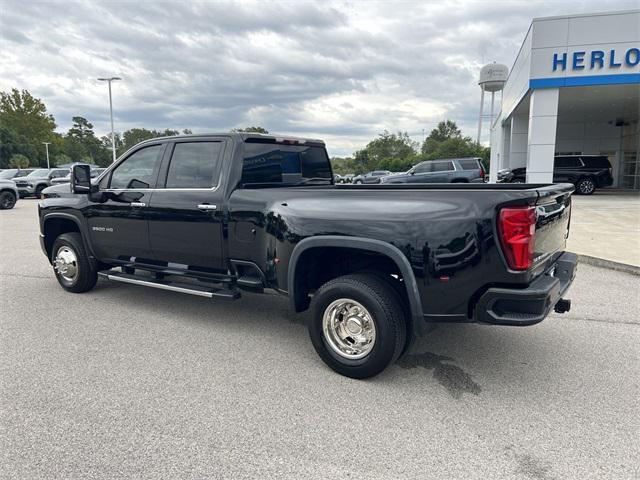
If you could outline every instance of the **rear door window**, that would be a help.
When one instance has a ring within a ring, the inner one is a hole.
[[[432,162],[426,162],[421,164],[420,164],[415,167],[414,172],[415,174],[419,174],[428,173],[432,171]]]
[[[577,168],[582,166],[580,158],[576,157],[556,157],[554,161],[554,168]]]
[[[453,167],[453,162],[449,161],[447,162],[433,162],[432,172],[436,172],[451,171],[455,170],[454,165]]]
[[[69,170],[54,170],[51,174],[51,178],[61,178],[65,177],[69,174]]]
[[[222,142],[179,142],[175,144],[168,171],[165,188],[198,188],[207,189],[217,185],[219,172],[219,163],[220,153],[222,149]]]
[[[585,166],[592,168],[611,168],[611,164],[606,156],[597,156],[595,157],[582,157],[582,161],[583,161]]]
[[[480,168],[477,160],[475,159],[460,159],[462,160],[458,160],[458,162],[460,166],[463,170],[479,170]]]

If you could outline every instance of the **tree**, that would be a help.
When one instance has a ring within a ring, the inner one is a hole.
[[[93,124],[83,117],[79,116],[72,117],[73,125],[69,130],[64,140],[64,153],[73,159],[73,161],[81,161],[86,162],[86,158],[90,159],[90,163],[94,163],[103,166],[110,164],[110,152],[101,141],[95,135],[93,129]]]
[[[86,118],[78,116],[72,117],[73,126],[68,130],[68,135],[73,136],[81,140],[89,138],[94,137],[93,124],[90,123]]]
[[[421,149],[422,153],[421,157],[425,160],[431,160],[445,158],[468,157],[481,157],[487,167],[490,154],[490,149],[482,146],[475,142],[469,137],[464,137],[455,122],[448,119],[439,123],[437,127],[433,129],[423,143]]]
[[[28,168],[30,164],[29,159],[25,155],[19,154],[15,154],[11,156],[11,157],[8,163],[9,168],[22,168],[20,169]]]
[[[173,136],[180,135],[180,131],[173,129],[166,129],[162,131],[158,130],[151,130],[144,128],[132,128],[122,133],[122,135],[116,134],[116,142],[118,154],[120,154],[139,143],[143,141],[158,137]],[[110,137],[103,137],[103,144],[108,143],[110,149],[111,142]],[[191,134],[191,130],[187,129],[183,129],[183,134]]]
[[[2,124],[0,127],[0,168],[6,168],[12,155],[18,153],[19,142],[18,135],[13,130]]]
[[[351,157],[344,158],[338,157],[333,157],[330,159],[331,163],[333,172],[339,174],[349,174],[355,172],[355,160]]]
[[[432,130],[426,140],[443,141],[452,138],[458,138],[462,136],[461,132],[456,123],[452,120],[446,119],[447,120],[439,122],[436,128]]]
[[[12,134],[3,133],[2,141],[9,141],[13,143],[4,145],[1,154],[5,156],[10,149],[16,153],[20,153],[28,157],[37,164],[45,165],[46,157],[42,142],[47,141],[52,141],[56,125],[53,116],[47,113],[44,103],[39,99],[34,97],[26,90],[19,90],[14,88],[9,92],[0,92],[0,125],[14,133]],[[6,163],[8,159],[0,156],[0,163]]]
[[[70,163],[72,163],[72,158],[67,155],[63,153],[59,153],[52,157],[53,163],[53,165],[58,166],[64,165]]]
[[[393,171],[403,171],[408,169],[417,160],[416,151],[418,144],[410,138],[407,132],[390,133],[386,129],[383,133],[379,134],[377,138],[368,143],[364,149],[356,152],[354,158],[355,173],[361,173],[372,170],[379,169],[385,169]]]
[[[264,128],[260,126],[249,126],[251,127],[239,128],[235,128],[230,131],[235,132],[245,132],[256,133],[267,134],[270,132]]]

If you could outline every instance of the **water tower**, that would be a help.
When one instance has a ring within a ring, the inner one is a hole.
[[[481,69],[478,83],[481,89],[481,99],[478,126],[477,142],[480,143],[483,119],[484,97],[485,92],[491,92],[491,112],[489,118],[492,124],[494,117],[494,102],[495,92],[502,91],[506,82],[508,75],[508,67],[502,64],[498,64],[494,62],[485,66]]]

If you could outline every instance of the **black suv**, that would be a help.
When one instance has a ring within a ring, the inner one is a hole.
[[[577,194],[588,195],[592,194],[596,189],[611,186],[613,182],[612,169],[610,162],[606,156],[598,155],[573,155],[569,156],[556,156],[554,162],[553,183],[571,183],[575,185]],[[526,183],[526,168],[517,168],[512,170],[513,177],[511,183]]]

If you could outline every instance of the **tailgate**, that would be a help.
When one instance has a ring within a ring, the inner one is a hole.
[[[538,198],[535,205],[536,209],[536,228],[535,235],[534,266],[538,265],[547,259],[552,257],[554,253],[564,251],[569,231],[571,208],[571,195],[574,190],[574,186],[570,184],[555,184],[536,189],[538,194]]]

